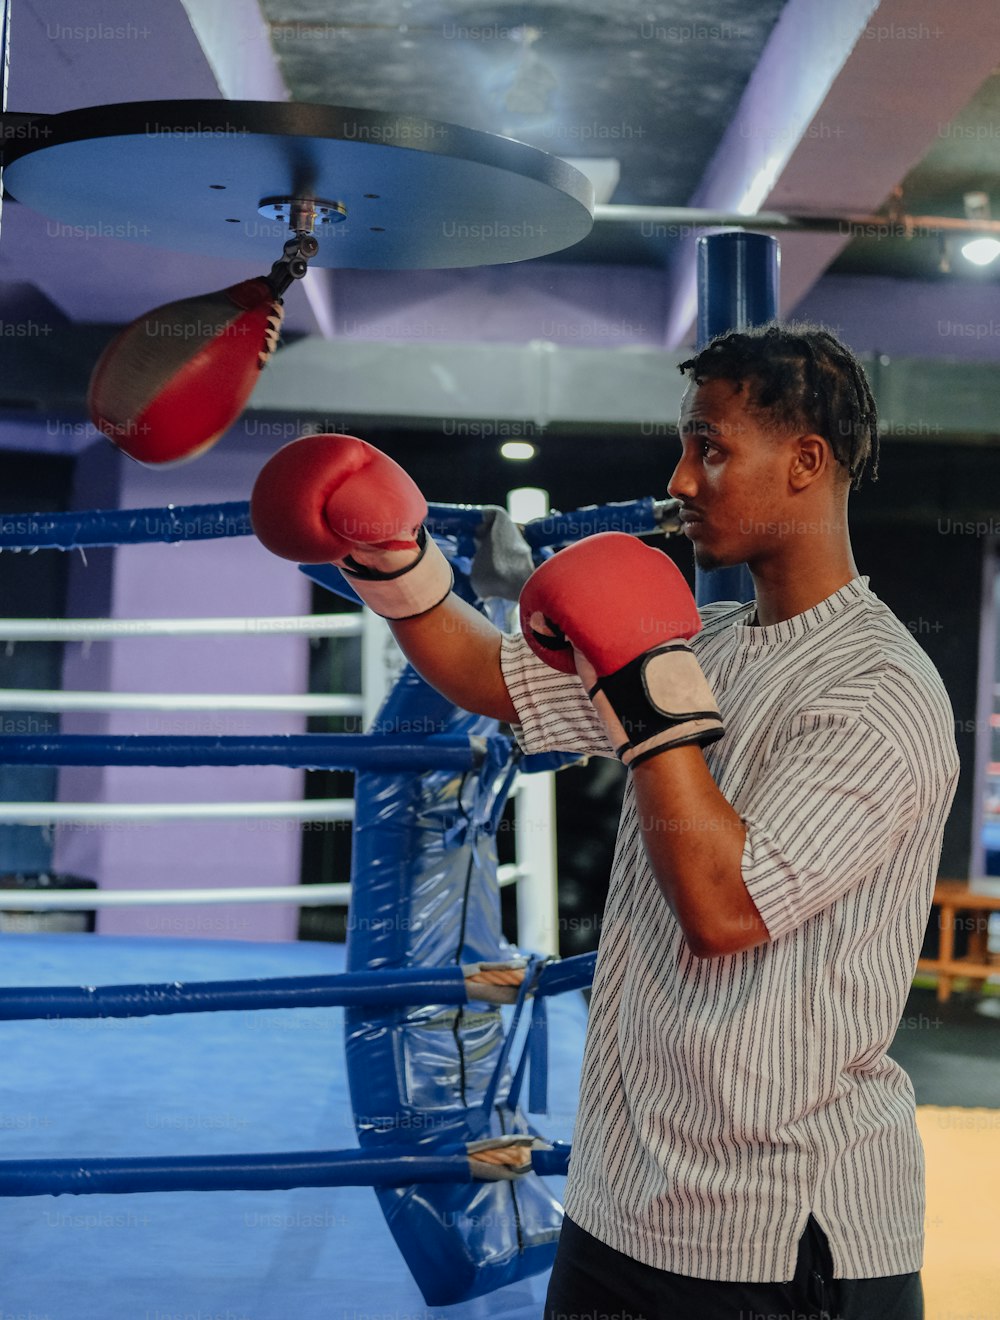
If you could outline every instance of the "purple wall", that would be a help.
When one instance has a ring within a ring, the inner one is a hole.
[[[659,348],[665,344],[668,288],[665,273],[649,267],[564,265],[542,262],[458,271],[337,271],[334,276],[337,337],[383,341],[526,342],[537,338],[568,347],[612,348],[630,345]],[[823,276],[791,315],[819,320],[839,331],[857,352],[883,352],[896,357],[952,358],[968,361],[993,361],[1000,357],[1000,294],[996,276],[968,269],[947,279],[929,281],[840,275]]]
[[[540,261],[465,270],[381,271],[344,270],[333,273],[337,337],[394,342],[431,341],[524,343],[536,339],[571,347],[614,348],[629,344],[658,347],[664,342],[666,289],[662,272],[644,267],[618,266],[574,266]]]
[[[984,362],[1000,360],[1000,296],[995,275],[984,278],[971,273],[965,279],[923,281],[843,275],[823,277],[795,309],[794,316],[821,321],[843,336],[856,352],[884,353],[895,357],[944,358]]]
[[[68,616],[125,618],[302,614],[309,611],[310,585],[294,566],[269,554],[251,536],[214,541],[134,546],[76,556],[69,586]],[[58,869],[97,879],[103,888],[206,887],[294,884],[299,876],[299,823],[242,819],[59,827],[54,861]],[[260,633],[246,637],[127,638],[65,647],[64,686],[69,688],[149,692],[232,692],[297,694],[307,690],[308,639]],[[267,453],[232,433],[213,450],[192,463],[168,470],[151,470],[122,458],[102,441],[80,456],[76,507],[143,507],[246,499]],[[60,800],[122,803],[301,800],[303,772],[279,767],[159,769],[65,768],[60,775]],[[297,910],[289,905],[254,905],[225,908],[215,906],[108,909],[99,916],[100,932],[272,940],[296,938]],[[305,731],[304,717],[259,713],[138,711],[63,716],[63,731],[117,734],[279,734]]]

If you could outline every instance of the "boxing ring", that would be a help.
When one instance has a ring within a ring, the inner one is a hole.
[[[371,733],[244,737],[0,736],[0,761],[9,765],[278,765],[353,769],[355,801],[275,805],[288,818],[354,818],[351,885],[288,886],[261,893],[205,890],[200,900],[329,902],[350,892],[347,944],[279,944],[22,934],[1,936],[0,1038],[6,1063],[0,1083],[0,1197],[8,1251],[3,1314],[126,1316],[326,1317],[538,1314],[558,1234],[586,1011],[580,990],[590,983],[595,955],[559,960],[508,944],[501,931],[495,830],[518,774],[555,769],[572,758],[522,756],[493,720],[459,711],[406,667],[382,704]],[[250,534],[246,505],[31,516],[0,540],[0,549],[69,548]],[[649,499],[545,517],[523,528],[533,563],[577,537],[601,530],[663,531],[674,505]],[[458,593],[506,627],[511,607],[501,596],[479,597],[472,583],[483,509],[432,505],[427,525],[453,563]],[[0,907],[91,907],[141,896],[89,891],[4,896]],[[87,819],[86,804],[7,804],[2,819]],[[19,636],[101,631],[104,621],[11,623]],[[340,574],[323,566],[304,570],[322,585],[352,598]],[[146,902],[199,901],[198,890],[147,893]],[[344,1040],[345,1066],[333,1052]]]
[[[590,983],[594,956],[556,961],[540,949],[512,947],[501,933],[496,831],[518,774],[556,769],[573,758],[522,756],[494,721],[459,710],[404,668],[367,734],[212,737],[0,736],[0,764],[41,766],[273,766],[353,770],[354,802],[210,805],[208,813],[354,820],[347,946],[0,935],[0,1038],[7,1067],[0,1076],[0,1194],[7,1246],[17,1253],[1,1278],[0,1318],[296,1320],[538,1315],[557,1241],[586,1013],[579,991]],[[19,200],[74,223],[86,179],[102,177],[107,195],[84,202],[89,220],[105,205],[147,220],[150,243],[232,257],[237,210],[276,219],[285,254],[271,269],[276,297],[307,262],[391,269],[483,265],[537,257],[580,240],[593,224],[592,185],[567,163],[509,140],[421,120],[422,141],[394,147],[392,116],[333,107],[201,102],[138,103],[24,118],[40,141],[11,140],[4,151],[5,183]],[[249,535],[246,503],[19,516],[0,550],[83,549]],[[519,555],[529,570],[556,547],[598,531],[663,532],[675,505],[646,499],[527,522]],[[519,587],[482,592],[474,585],[485,511],[471,506],[431,506],[428,528],[454,566],[456,592],[504,627]],[[750,292],[774,294],[774,241],[737,234],[739,317],[754,311]],[[442,213],[476,233],[501,199],[511,218],[538,217],[522,238],[454,243],[427,220]],[[2,821],[112,821],[108,803],[6,804]],[[150,448],[130,412],[115,443],[144,462],[171,457]],[[246,259],[274,258],[274,235],[249,238],[244,225],[237,234]],[[337,242],[312,242],[324,202],[342,221]],[[308,577],[356,601],[334,569],[312,568]],[[215,422],[182,444],[187,455],[217,438]],[[232,136],[178,134],[190,117]],[[82,908],[125,898],[86,891],[71,898]],[[65,890],[46,903],[32,892],[21,906],[65,906]],[[289,885],[274,901],[316,901]],[[205,396],[196,381],[177,419]],[[170,805],[174,816],[200,815],[192,802]],[[764,245],[769,257],[746,263],[742,251]],[[146,901],[192,901],[188,890]],[[344,1068],[331,1054],[343,1038]],[[77,693],[78,710],[99,696]]]

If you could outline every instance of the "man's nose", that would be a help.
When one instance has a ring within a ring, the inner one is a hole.
[[[672,498],[684,500],[693,498],[696,491],[692,468],[683,455],[676,465],[667,484],[668,495]]]

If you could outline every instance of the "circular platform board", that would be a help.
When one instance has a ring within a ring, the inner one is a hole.
[[[313,196],[344,204],[346,220],[321,231],[317,266],[396,269],[464,267],[515,262],[561,250],[586,237],[593,224],[593,189],[588,177],[557,157],[511,139],[423,118],[312,104],[183,100],[123,103],[19,120],[19,132],[4,145],[4,186],[9,197],[67,225],[72,236],[102,236],[140,241],[162,248],[258,261],[264,267],[275,261],[290,233],[288,226],[258,213],[263,201],[278,196]]]

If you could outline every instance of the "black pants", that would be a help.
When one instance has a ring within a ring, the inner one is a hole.
[[[655,1269],[607,1247],[565,1216],[545,1305],[544,1320],[923,1320],[923,1294],[919,1272],[873,1279],[834,1279],[828,1240],[811,1214],[799,1244],[794,1278],[789,1282],[737,1282],[704,1280]]]

